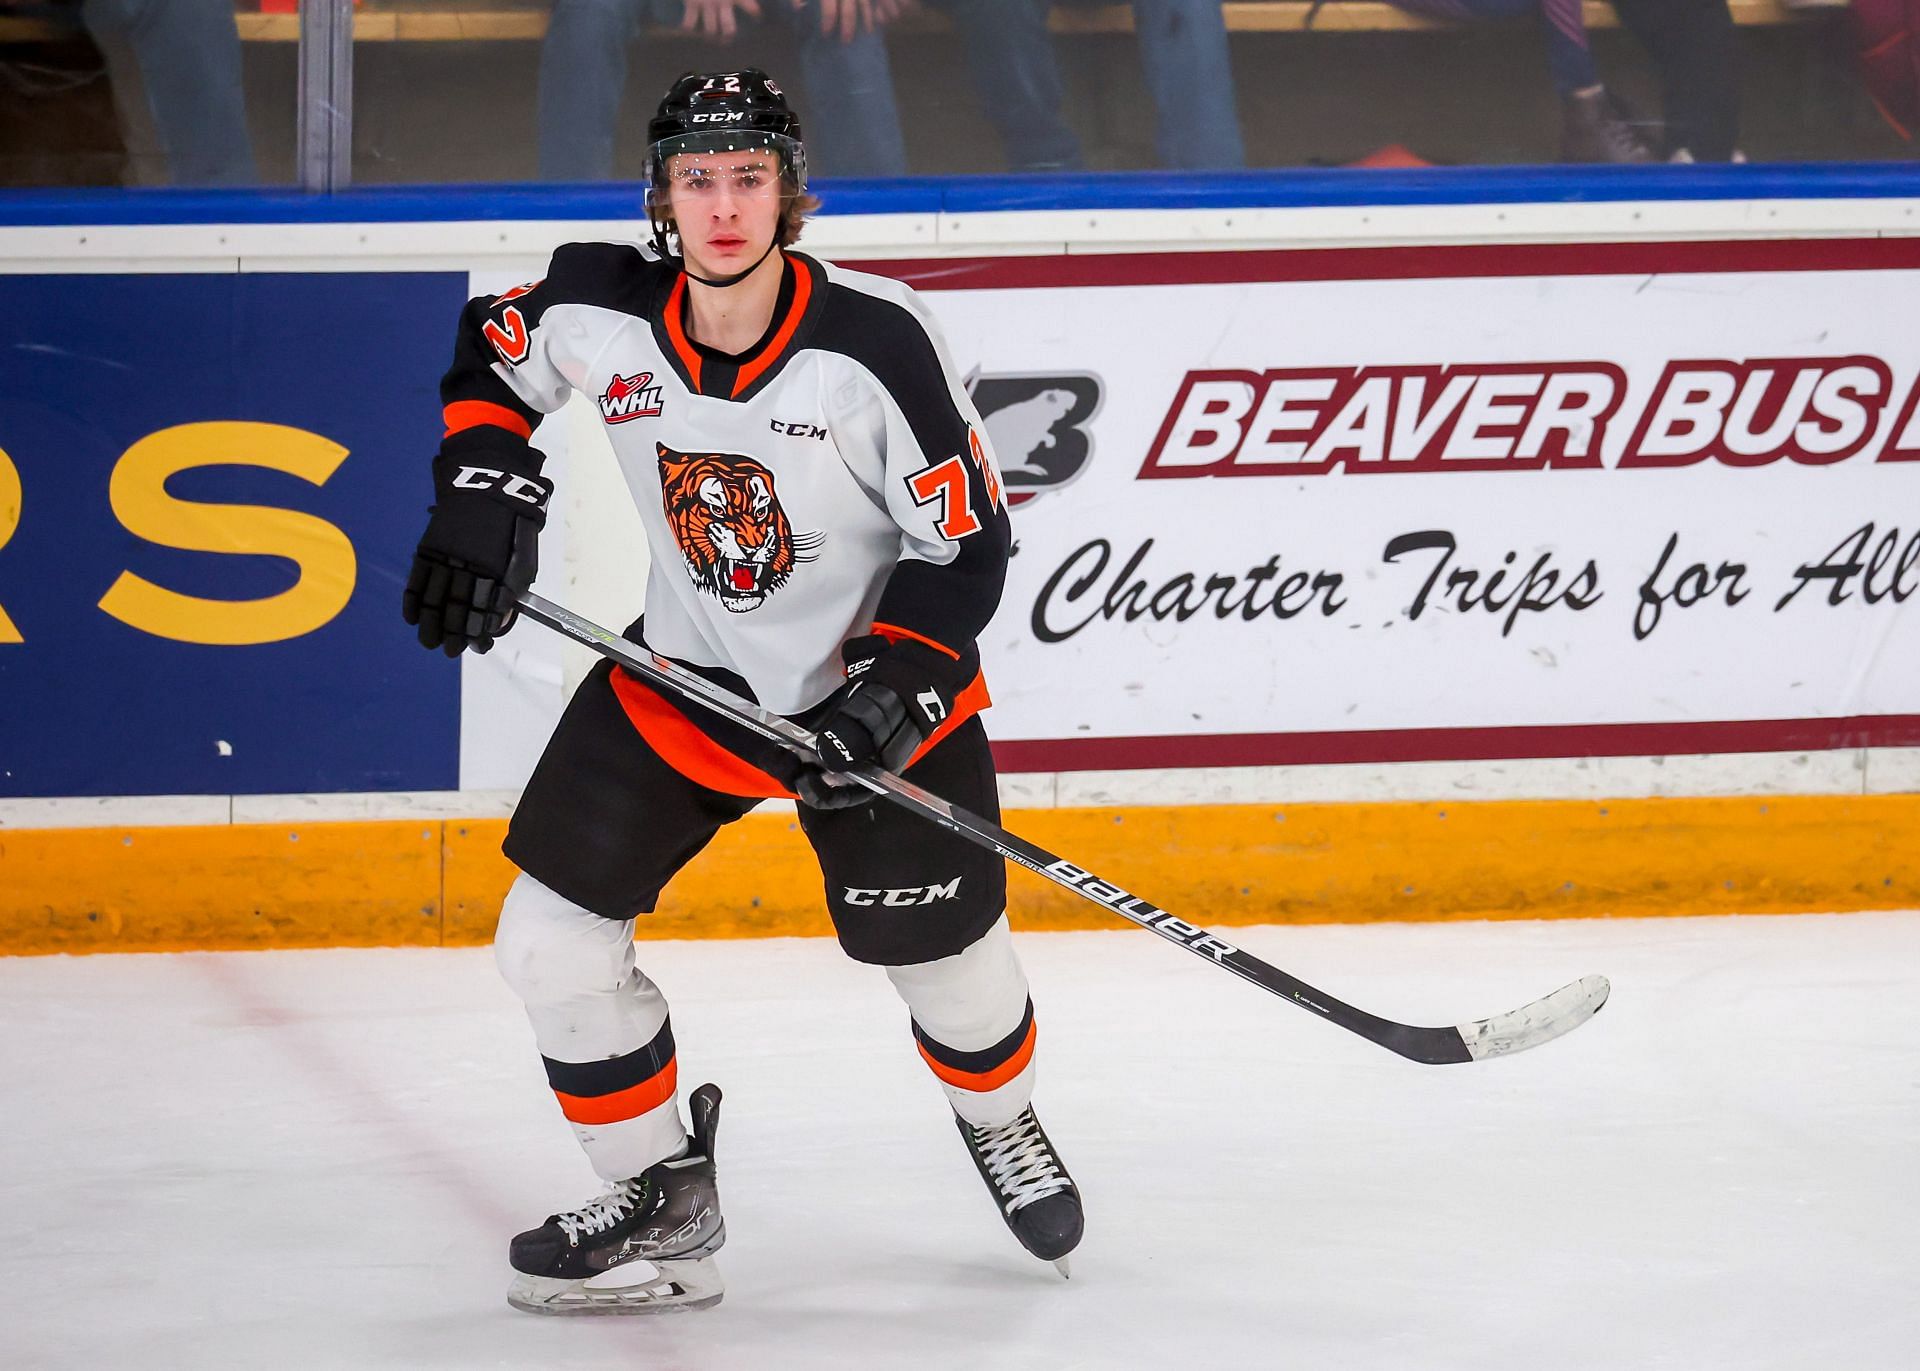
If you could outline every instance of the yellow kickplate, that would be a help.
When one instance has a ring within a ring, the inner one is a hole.
[[[792,815],[752,815],[724,829],[669,886],[656,911],[637,920],[636,935],[646,938],[721,938],[828,935],[833,929],[824,907],[822,878],[809,847]],[[446,942],[463,945],[490,942],[502,900],[518,871],[499,852],[507,823],[499,820],[446,823]]]
[[[432,944],[441,942],[439,823],[413,821],[66,830],[0,830],[0,952],[168,951],[190,949]]]
[[[1042,811],[1017,816],[1019,831],[1049,849],[1197,924],[1297,923],[1847,911],[1920,906],[1920,795],[1448,803],[1325,804]],[[1087,901],[1023,872],[1014,873],[1016,926],[1053,929],[1096,926],[1103,917]]]
[[[1008,827],[1098,876],[1200,925],[1868,910],[1920,907],[1920,795],[1806,797],[1162,807],[1020,811],[1007,815]],[[515,870],[500,853],[503,820],[0,831],[0,953],[486,943]],[[830,934],[819,870],[791,815],[761,815],[731,825],[681,873],[637,931],[649,939]],[[1008,903],[1017,929],[1125,928],[1125,920],[1018,868],[1013,870]]]

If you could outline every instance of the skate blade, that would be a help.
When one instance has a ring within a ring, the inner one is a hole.
[[[700,1310],[720,1303],[725,1287],[713,1258],[653,1262],[653,1275],[621,1284],[594,1285],[590,1280],[566,1280],[517,1274],[508,1291],[507,1302],[517,1310],[544,1315],[633,1315]],[[615,1275],[630,1276],[634,1270],[646,1271],[648,1263],[636,1263],[631,1267],[617,1268]]]

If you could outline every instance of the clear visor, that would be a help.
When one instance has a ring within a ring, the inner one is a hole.
[[[662,140],[650,149],[647,166],[647,179],[655,185],[673,184],[698,188],[724,176],[743,189],[746,180],[765,177],[768,167],[762,159],[741,159],[727,154],[762,152],[773,154],[772,173],[777,180],[782,164],[790,169],[796,185],[803,190],[807,181],[804,146],[787,135],[746,129],[716,130],[685,134]]]
[[[702,195],[725,188],[737,194],[778,193],[783,186],[780,162],[772,153],[758,150],[745,150],[737,152],[675,155],[667,160],[664,181],[668,187],[683,194]]]

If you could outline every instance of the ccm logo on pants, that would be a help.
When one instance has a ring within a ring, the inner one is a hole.
[[[845,903],[852,906],[882,905],[899,907],[926,904],[936,900],[955,898],[963,878],[957,877],[945,884],[903,889],[881,889],[847,888],[844,897]]]

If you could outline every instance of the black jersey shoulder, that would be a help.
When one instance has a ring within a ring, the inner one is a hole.
[[[830,277],[824,304],[807,346],[846,356],[870,372],[903,413],[929,461],[966,450],[968,422],[954,401],[946,367],[924,320],[909,304],[863,288],[861,284]]]
[[[457,327],[453,363],[440,384],[443,406],[477,402],[506,410],[519,419],[503,425],[473,417],[474,410],[449,411],[449,435],[471,424],[504,428],[524,439],[539,422],[541,413],[528,403],[493,369],[497,366],[517,367],[534,355],[543,318],[555,305],[584,304],[645,316],[660,291],[666,269],[632,245],[604,242],[564,244],[552,254],[546,277],[493,296],[480,296],[468,302]]]
[[[527,298],[531,313],[530,324],[538,323],[538,315],[559,304],[585,304],[645,317],[655,305],[660,288],[672,271],[634,245],[608,242],[580,242],[561,245],[553,253],[546,278]]]

